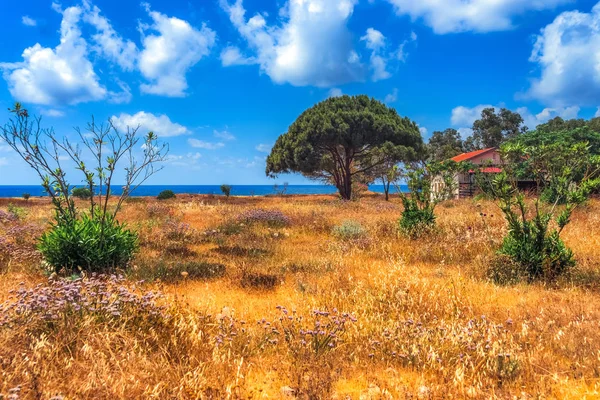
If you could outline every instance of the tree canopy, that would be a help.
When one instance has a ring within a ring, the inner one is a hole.
[[[266,174],[271,177],[281,173],[298,172],[309,178],[321,180],[335,185],[343,199],[349,200],[352,195],[352,182],[359,180],[363,181],[368,177],[371,170],[391,160],[396,163],[424,156],[425,147],[417,124],[406,117],[399,116],[395,109],[365,95],[345,96],[330,98],[303,112],[289,128],[287,132],[279,137],[267,159]]]
[[[429,141],[428,146],[429,160],[436,162],[441,162],[449,159],[464,152],[464,145],[459,132],[455,129],[450,128],[443,131],[434,131]]]
[[[493,107],[482,109],[481,118],[473,122],[473,134],[465,142],[466,151],[495,147],[499,147],[503,142],[514,138],[528,130],[527,126],[523,126],[523,117],[518,113],[502,107],[497,113]]]

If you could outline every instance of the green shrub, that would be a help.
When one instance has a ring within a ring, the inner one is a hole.
[[[423,208],[419,208],[416,202],[409,198],[404,197],[402,200],[404,205],[404,209],[399,220],[399,228],[400,232],[411,238],[416,238],[432,230],[435,226],[435,222],[436,218],[434,212],[434,208],[430,206]]]
[[[39,249],[48,264],[57,272],[63,269],[70,271],[103,272],[119,267],[126,268],[138,248],[138,236],[124,225],[109,217],[103,221],[99,218],[92,218],[85,214],[81,218],[74,220],[57,219],[57,223],[53,225],[52,229],[40,237]]]
[[[23,199],[27,201],[30,199],[31,195],[28,193],[23,193],[22,196]]]
[[[335,237],[339,239],[346,240],[353,240],[362,238],[366,236],[367,232],[363,226],[359,222],[352,220],[344,220],[341,224],[334,227],[332,232]]]
[[[220,189],[223,194],[224,195],[228,198],[229,198],[232,190],[232,188],[230,185],[224,184],[220,186]]]
[[[162,190],[157,197],[158,200],[167,200],[176,198],[176,197],[175,193],[171,190]]]
[[[80,187],[76,188],[73,188],[71,192],[73,196],[78,198],[82,200],[87,200],[91,198],[92,194],[92,193],[89,188],[85,187]]]

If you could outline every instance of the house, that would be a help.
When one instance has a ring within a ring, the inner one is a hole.
[[[461,154],[454,157],[450,160],[457,162],[467,162],[476,166],[481,166],[478,172],[486,174],[496,174],[502,172],[502,167],[505,163],[502,159],[498,148],[491,148],[483,149]],[[476,171],[473,169],[463,173],[457,173],[455,176],[455,189],[453,197],[457,199],[471,197],[479,192],[476,181]],[[444,183],[441,177],[435,177],[432,182],[432,189],[433,193],[440,193],[443,188]],[[531,180],[521,180],[517,182],[520,189],[527,190],[535,189],[535,182]]]

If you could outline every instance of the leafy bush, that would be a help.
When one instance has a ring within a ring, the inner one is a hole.
[[[72,195],[82,200],[86,200],[91,198],[92,194],[92,193],[89,188],[85,187],[78,187],[72,189]]]
[[[425,233],[430,231],[435,225],[435,220],[436,218],[432,207],[419,208],[416,201],[412,200],[409,198],[403,198],[402,200],[404,207],[399,223],[399,228],[402,233],[409,237],[414,238],[422,236]]]
[[[29,200],[31,196],[30,193],[23,193],[22,195],[23,199],[27,201]]]
[[[176,198],[176,197],[175,193],[171,190],[162,190],[157,197],[158,200],[167,200]]]
[[[291,221],[289,217],[282,212],[278,210],[250,209],[241,214],[238,218],[238,220],[244,223],[251,224],[256,223],[260,223],[265,224],[271,227],[280,227],[289,225]]]
[[[334,227],[332,234],[339,239],[346,240],[353,240],[362,238],[366,236],[367,232],[359,222],[352,220],[344,220],[341,224]]]
[[[232,190],[232,187],[229,185],[224,184],[220,186],[220,189],[223,194],[224,195],[228,198],[229,198]]]
[[[518,143],[509,143],[502,147],[505,159],[522,161],[507,165],[502,173],[496,175],[485,188],[497,201],[508,223],[508,231],[498,252],[520,266],[530,281],[543,279],[551,282],[575,265],[573,253],[560,238],[561,233],[569,222],[574,209],[587,201],[591,192],[600,186],[600,158],[590,154],[587,144],[577,144],[570,147],[557,143],[535,147],[526,147]],[[525,170],[529,176],[542,176],[549,192],[556,195],[555,201],[550,206],[538,198],[535,202],[535,206],[532,211],[527,207],[524,195],[518,189],[516,177]],[[573,171],[586,171],[581,179],[573,175]],[[557,205],[564,202],[564,206]]]
[[[408,164],[406,171],[400,174],[406,177],[410,194],[405,194],[398,188],[404,207],[399,223],[400,232],[410,237],[415,238],[430,231],[435,225],[435,218],[434,209],[441,202],[452,198],[457,188],[455,177],[458,172],[468,168],[467,164],[448,161],[441,163],[431,163],[427,164],[417,163]],[[434,190],[434,180],[438,181]]]
[[[138,238],[137,234],[127,229],[125,225],[111,218],[104,220],[84,214],[80,219],[67,221],[58,219],[52,230],[46,233],[40,238],[39,249],[49,265],[57,272],[64,268],[68,271],[102,272],[119,267],[126,268],[138,247]]]

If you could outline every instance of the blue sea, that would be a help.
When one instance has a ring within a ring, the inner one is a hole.
[[[177,194],[210,194],[221,195],[220,185],[142,185],[133,192],[132,196],[155,196],[164,190],[171,190]],[[280,194],[283,190],[283,186],[274,187],[274,185],[232,185],[231,195],[246,196],[260,196]],[[21,197],[24,193],[28,193],[32,196],[46,196],[41,186],[37,185],[0,185],[0,198]],[[289,185],[286,190],[285,194],[296,195],[333,194],[337,192],[336,188],[332,186],[320,185]],[[383,193],[383,185],[371,185],[369,188],[372,192]],[[121,186],[114,185],[113,194],[117,195],[121,195]],[[401,185],[402,190],[406,191],[406,185]],[[391,188],[391,193],[395,192],[395,188]]]

